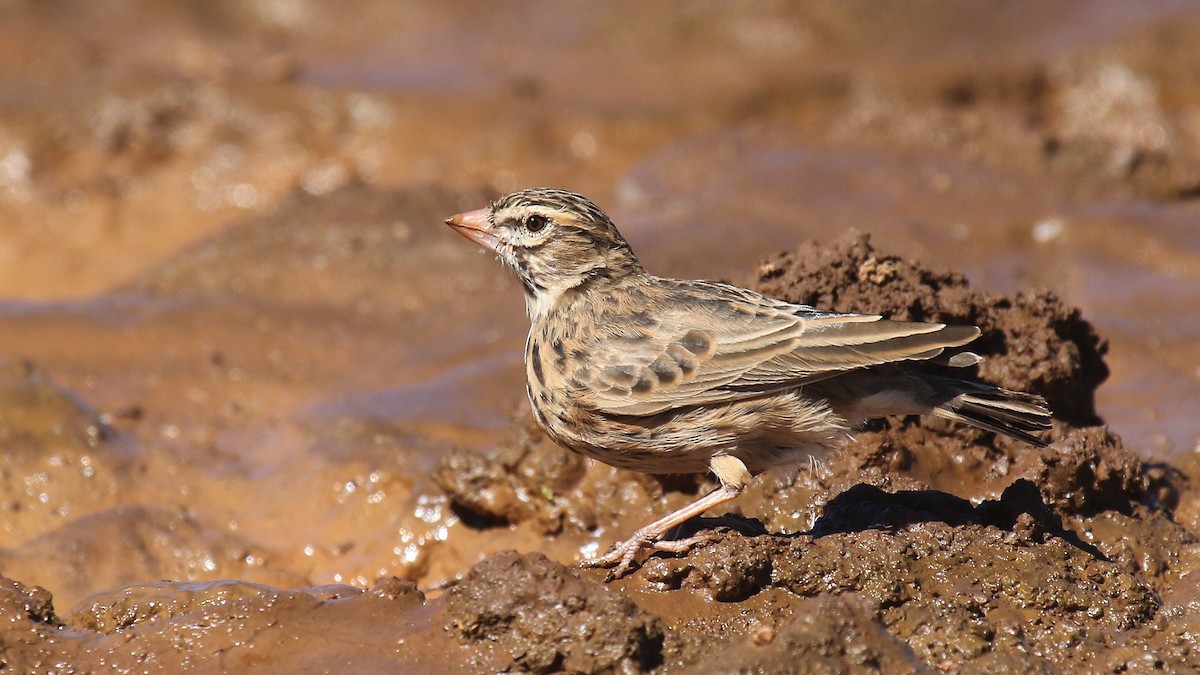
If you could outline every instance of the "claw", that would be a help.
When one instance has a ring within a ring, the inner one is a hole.
[[[710,536],[698,535],[687,539],[664,542],[660,541],[670,530],[712,507],[725,503],[737,497],[745,487],[745,481],[729,482],[723,477],[734,461],[749,481],[749,475],[741,462],[725,455],[720,455],[714,459],[714,471],[723,482],[720,487],[701,498],[640,529],[629,539],[616,545],[604,556],[583,561],[581,567],[589,568],[602,567],[615,567],[609,575],[609,581],[623,577],[633,569],[639,553],[645,549],[650,549],[678,554],[685,553],[700,544],[710,540]]]
[[[713,533],[705,533],[679,540],[662,541],[654,538],[654,533],[639,532],[627,540],[616,544],[606,555],[581,561],[580,568],[613,568],[607,577],[606,582],[622,578],[635,569],[638,556],[642,551],[661,552],[683,555],[699,546],[710,542],[719,537]]]

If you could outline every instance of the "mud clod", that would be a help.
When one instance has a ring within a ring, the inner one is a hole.
[[[1133,506],[1141,501],[1147,490],[1148,480],[1143,473],[1141,460],[1131,451],[1125,448],[1118,437],[1101,426],[1084,429],[1073,429],[1060,441],[1040,452],[1040,466],[1032,471],[1030,476],[1040,487],[1048,502],[1060,512],[1092,515],[1108,509],[1129,513]]]
[[[726,649],[718,648],[692,667],[698,672],[763,673],[809,672],[814,673],[870,672],[891,673],[922,673],[930,671],[906,644],[890,635],[860,599],[851,594],[836,596],[825,595],[806,599],[796,604],[793,618],[771,629],[771,640],[754,639],[762,633],[756,633],[749,641],[752,647],[742,645],[738,639],[731,640]]]
[[[396,600],[405,599],[417,604],[425,603],[425,595],[419,590],[414,582],[393,577],[381,577],[368,589],[369,593],[377,597],[388,600]]]
[[[52,594],[45,589],[37,586],[27,586],[14,580],[0,577],[0,618],[9,624],[24,621],[28,621],[55,626],[61,626],[62,622],[54,612]]]
[[[1005,388],[1036,393],[1045,396],[1055,416],[1077,426],[1099,424],[1094,405],[1094,390],[1109,374],[1103,360],[1108,346],[1076,309],[1068,308],[1052,292],[1022,293],[1010,297],[974,290],[961,273],[935,272],[916,263],[876,252],[867,234],[852,232],[824,246],[809,242],[793,252],[780,254],[770,259],[755,282],[756,290],[785,300],[841,311],[885,315],[894,319],[978,325],[984,334],[968,347],[985,358],[979,369],[981,379]]]
[[[518,522],[532,511],[520,497],[517,483],[503,465],[493,459],[462,451],[452,451],[441,458],[432,475],[433,480],[450,498],[452,506],[465,522],[476,527],[484,527]]]
[[[583,580],[573,571],[541,555],[504,552],[474,566],[466,579],[446,593],[446,613],[452,630],[478,645],[491,645],[511,659],[511,666],[531,672],[631,672],[649,669],[661,662],[664,634],[658,620],[615,591],[599,583]]]
[[[702,555],[696,550],[686,559],[659,558],[651,560],[643,571],[646,579],[666,588],[678,588],[682,586],[703,590],[711,599],[721,602],[738,602],[746,599],[770,584],[772,567],[770,558],[752,555],[753,548],[748,537],[724,536],[705,546]]]

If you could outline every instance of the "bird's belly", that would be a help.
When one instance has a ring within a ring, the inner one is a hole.
[[[536,419],[548,436],[566,448],[618,468],[657,474],[680,473],[698,473],[707,471],[715,448],[704,443],[698,435],[691,434],[690,442],[682,443],[677,439],[664,438],[664,429],[660,426],[640,424],[623,419],[610,417],[580,408],[561,408],[550,410],[534,401],[533,408]]]
[[[655,474],[707,472],[713,454],[732,454],[743,460],[753,475],[773,467],[807,461],[810,456],[820,457],[837,444],[846,431],[844,422],[824,408],[814,409],[793,396],[783,395],[770,400],[678,409],[648,416],[624,416],[607,414],[577,405],[556,405],[530,397],[536,419],[545,432],[559,444],[579,453],[620,468]]]

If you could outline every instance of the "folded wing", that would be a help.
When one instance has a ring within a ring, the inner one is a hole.
[[[591,386],[578,388],[582,404],[615,415],[647,416],[674,408],[742,400],[796,387],[852,370],[896,361],[935,359],[948,347],[964,345],[981,334],[977,327],[886,320],[876,315],[827,313],[806,306],[786,304],[727,284],[663,281],[668,297],[656,305],[667,308],[642,328],[612,325],[605,337],[590,347],[588,360],[574,378]],[[974,359],[964,358],[957,363],[973,363]]]

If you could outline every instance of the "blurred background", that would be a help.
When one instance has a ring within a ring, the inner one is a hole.
[[[67,604],[92,590],[148,578],[255,578],[274,583],[369,581],[382,572],[435,580],[478,552],[455,550],[452,522],[424,475],[447,445],[490,448],[523,402],[520,358],[526,323],[518,287],[501,269],[440,224],[445,217],[517,188],[548,184],[585,193],[611,213],[651,272],[744,281],[766,257],[810,239],[830,241],[852,228],[871,233],[876,249],[962,272],[985,291],[1050,288],[1084,313],[1110,341],[1111,380],[1099,391],[1099,411],[1130,447],[1157,461],[1200,447],[1200,5],[1188,1],[858,2],[520,2],[0,0],[0,420],[30,449],[8,455],[1,541],[5,574],[48,586]],[[75,569],[141,540],[172,553]]]

